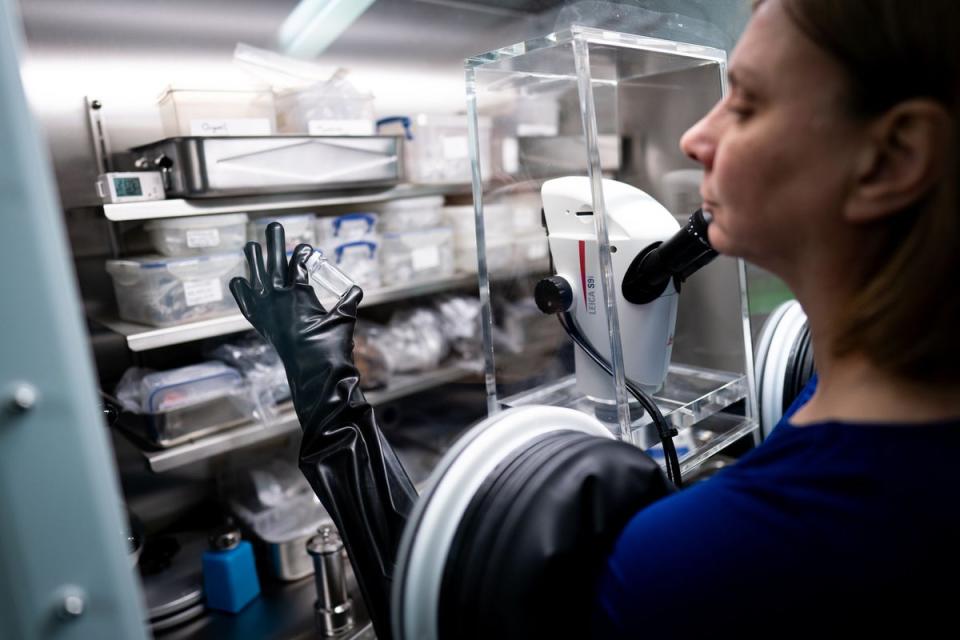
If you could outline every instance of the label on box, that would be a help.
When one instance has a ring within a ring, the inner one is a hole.
[[[272,135],[270,119],[265,118],[235,118],[231,119],[190,119],[190,133],[194,136],[249,136]]]
[[[449,137],[450,136],[441,138],[444,159],[451,160],[464,159],[469,156],[469,151],[468,138],[463,136]]]
[[[186,240],[188,248],[205,248],[218,246],[220,243],[219,229],[190,229],[186,230]]]
[[[309,135],[348,135],[369,136],[375,134],[375,123],[369,120],[361,119],[341,119],[339,120],[310,120],[308,123],[308,131]]]
[[[189,307],[207,303],[218,302],[223,299],[223,287],[219,278],[196,280],[189,280],[183,282],[184,293],[186,304]]]
[[[416,249],[411,252],[412,266],[415,271],[419,271],[436,267],[440,265],[440,250],[436,247],[425,247]]]

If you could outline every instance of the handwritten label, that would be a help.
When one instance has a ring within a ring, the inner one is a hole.
[[[308,123],[308,133],[311,135],[336,135],[367,136],[375,134],[375,124],[373,121],[361,119],[344,119],[332,120],[310,120]]]
[[[196,119],[190,120],[190,135],[197,136],[248,136],[271,135],[272,131],[270,120],[266,118],[235,118],[231,119]]]
[[[188,307],[215,302],[220,302],[223,298],[223,287],[219,278],[196,280],[188,280],[183,282],[185,300]]]
[[[188,248],[206,248],[219,246],[220,242],[220,238],[218,229],[190,229],[186,230],[186,240]]]

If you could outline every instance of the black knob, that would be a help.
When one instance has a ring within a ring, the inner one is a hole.
[[[547,314],[559,313],[568,311],[572,305],[573,299],[573,293],[571,285],[561,276],[550,276],[539,281],[536,285],[534,295],[536,304],[541,311]]]

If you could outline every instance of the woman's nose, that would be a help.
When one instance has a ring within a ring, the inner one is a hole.
[[[716,149],[715,117],[718,109],[715,108],[684,133],[680,141],[680,147],[684,154],[703,165],[705,169],[711,169]]]

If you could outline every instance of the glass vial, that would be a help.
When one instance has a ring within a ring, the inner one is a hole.
[[[318,298],[325,310],[329,311],[333,309],[344,295],[355,283],[342,271],[334,264],[326,258],[320,250],[314,250],[306,260],[304,265],[309,275],[311,284]]]

